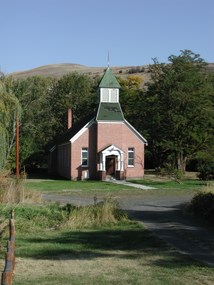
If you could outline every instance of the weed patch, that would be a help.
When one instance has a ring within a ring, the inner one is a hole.
[[[76,229],[76,228],[80,229],[85,228],[93,228],[100,227],[108,225],[114,225],[120,222],[124,222],[128,220],[127,215],[121,210],[119,208],[117,201],[111,198],[106,197],[103,202],[98,203],[94,203],[94,205],[81,206],[79,207],[67,205],[64,209],[67,209],[68,213],[68,218],[62,226],[64,228],[72,228]]]
[[[41,194],[37,192],[33,191],[30,190],[26,188],[26,179],[22,178],[16,179],[18,178],[12,177],[11,177],[8,171],[0,171],[0,202],[3,203],[13,204],[24,203],[41,202]]]

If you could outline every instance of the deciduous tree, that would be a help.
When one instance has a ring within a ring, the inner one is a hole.
[[[151,80],[148,86],[148,90],[145,98],[144,121],[149,134],[148,140],[156,165],[160,165],[168,160],[173,166],[178,168],[181,172],[185,171],[187,160],[191,159],[200,153],[205,152],[210,152],[213,146],[214,130],[214,121],[213,88],[210,77],[205,68],[206,64],[200,56],[188,50],[183,50],[179,56],[169,56],[169,64],[162,64],[155,60],[153,65],[150,66]]]

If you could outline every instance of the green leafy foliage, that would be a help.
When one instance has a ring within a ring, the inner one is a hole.
[[[51,111],[52,117],[54,124],[54,135],[58,136],[63,133],[67,130],[67,111],[70,107],[72,109],[73,117],[73,121],[76,122],[83,118],[83,114],[86,115],[91,113],[96,108],[97,100],[97,96],[94,90],[93,84],[94,84],[93,80],[87,76],[76,73],[71,73],[64,76],[56,82],[53,87],[49,92],[49,102],[51,107]]]
[[[188,50],[184,50],[179,56],[170,56],[169,59],[170,64],[162,64],[155,60],[153,65],[150,66],[151,80],[148,84],[148,90],[144,97],[144,123],[144,127],[148,132],[149,147],[154,159],[155,166],[160,166],[165,162],[171,163],[174,168],[178,168],[183,173],[185,170],[187,160],[194,158],[200,152],[212,152],[213,147],[214,129],[213,87],[211,77],[205,70],[206,63],[197,55]]]
[[[20,108],[19,103],[12,90],[7,84],[5,77],[1,77],[0,80],[0,170],[4,168],[11,153],[12,148],[14,144],[15,134],[16,119],[20,112]]]
[[[198,167],[197,168],[199,172],[198,177],[200,178],[198,179],[205,180],[214,180],[214,161],[212,160],[203,160],[198,163]]]
[[[192,199],[188,207],[188,211],[192,213],[194,215],[201,218],[213,223],[214,221],[214,193],[212,192],[206,192],[202,191],[198,193],[192,198]]]
[[[61,135],[67,128],[67,109],[72,108],[74,121],[80,120],[83,114],[86,114],[94,110],[96,98],[96,94],[94,91],[93,80],[86,76],[74,73],[63,76],[63,77],[59,79],[48,78],[36,76],[18,80],[11,80],[10,84],[12,89],[19,101],[22,107],[22,113],[20,131],[20,163],[21,167],[26,167],[31,169],[45,167],[47,166],[47,151],[49,144],[53,142],[55,137]],[[14,161],[15,153],[13,153],[13,157],[11,160],[11,167],[14,167]]]

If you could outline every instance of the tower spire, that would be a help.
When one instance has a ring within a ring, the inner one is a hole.
[[[108,69],[110,64],[110,60],[109,49],[108,51]]]

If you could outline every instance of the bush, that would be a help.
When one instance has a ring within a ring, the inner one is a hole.
[[[214,180],[214,161],[201,161],[198,166],[197,169],[199,171],[198,178],[201,180],[206,180],[206,181],[210,180]]]
[[[210,192],[201,191],[194,196],[191,201],[187,208],[189,212],[195,216],[199,217],[205,220],[210,222],[214,222],[214,192],[210,191]]]
[[[66,209],[68,210],[68,218],[61,227],[76,229],[87,228],[94,228],[102,226],[108,226],[117,224],[128,220],[127,215],[123,211],[119,209],[117,202],[111,198],[106,198],[103,202],[97,203],[95,201],[94,205],[89,205],[77,207],[77,206],[66,205]]]
[[[183,175],[180,170],[175,168],[169,163],[165,163],[162,168],[156,168],[156,170],[155,170],[158,175],[163,176],[168,176],[176,180],[177,181],[181,180],[183,177]]]

